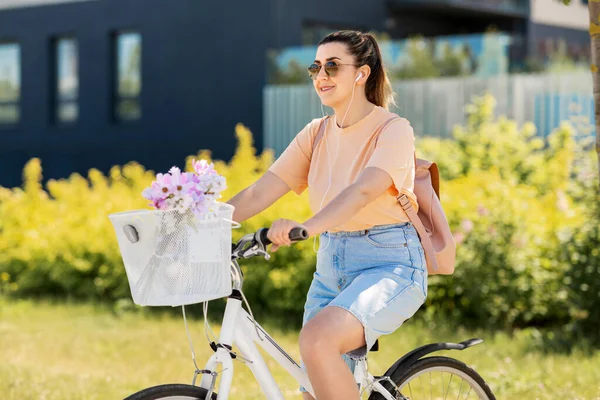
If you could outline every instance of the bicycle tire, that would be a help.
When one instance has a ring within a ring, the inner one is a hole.
[[[403,371],[399,371],[390,377],[393,382],[402,390],[406,383],[410,381],[410,378],[418,376],[425,373],[425,371],[437,368],[442,368],[448,370],[454,370],[460,372],[457,375],[465,374],[474,382],[470,382],[473,388],[473,383],[477,386],[480,392],[484,394],[486,400],[496,400],[495,396],[483,378],[473,369],[462,362],[452,358],[440,356],[434,356],[420,359]],[[379,393],[372,393],[368,400],[381,398]],[[419,399],[408,396],[412,400],[417,400]],[[385,386],[389,388],[387,384]],[[401,399],[404,397],[398,397]]]
[[[183,384],[164,384],[144,389],[125,398],[124,400],[158,400],[162,399],[167,400],[205,400],[208,391],[206,389],[195,386]],[[213,400],[217,400],[217,394],[213,393],[211,397]]]

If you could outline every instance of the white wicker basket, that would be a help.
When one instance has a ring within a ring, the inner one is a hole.
[[[230,268],[232,244],[231,223],[234,207],[225,203],[217,203],[216,217],[204,220],[197,219],[192,212],[141,210],[111,214],[109,217],[115,229],[133,300],[136,304],[144,306],[176,306],[197,303],[229,296],[232,291]]]

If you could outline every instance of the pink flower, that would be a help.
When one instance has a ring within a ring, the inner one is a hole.
[[[558,190],[556,194],[557,194],[557,206],[560,211],[565,212],[567,211],[569,207],[568,200],[565,194],[562,190]]]
[[[178,167],[172,167],[167,174],[157,174],[156,179],[149,188],[144,189],[142,196],[150,201],[149,205],[159,210],[176,210],[182,213],[190,210],[199,218],[205,218],[214,210],[213,206],[221,196],[221,192],[227,188],[225,178],[216,172],[213,165],[204,160],[197,161],[193,159],[194,172],[182,172]]]
[[[166,204],[165,199],[157,199],[153,201],[154,202],[149,204],[157,209],[162,210],[166,209]]]
[[[173,192],[172,181],[172,176],[169,174],[163,174],[159,173],[157,176],[156,181],[152,184],[151,188],[155,191],[155,197],[162,196],[166,197]]]
[[[481,216],[485,216],[489,215],[489,210],[482,205],[478,205],[477,208],[478,214]]]
[[[453,233],[454,240],[457,245],[463,242],[465,238],[464,234],[461,232],[455,232],[457,233]]]
[[[214,170],[214,166],[213,163],[207,164],[209,163],[205,160],[198,160],[200,161],[193,160],[192,165],[197,175],[215,175],[218,173]]]
[[[169,171],[172,175],[172,190],[174,194],[179,195],[183,195],[187,193],[194,188],[195,184],[194,179],[194,174],[186,172],[182,173],[178,168],[174,167]]]
[[[467,219],[466,219],[462,221],[461,226],[462,229],[465,234],[471,232],[474,226],[472,221]]]

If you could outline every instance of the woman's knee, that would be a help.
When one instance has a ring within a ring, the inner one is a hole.
[[[317,329],[311,325],[307,323],[301,330],[299,336],[299,344],[301,353],[303,354],[314,349],[323,339],[319,334]]]
[[[343,354],[349,351],[359,348],[365,344],[364,328],[360,321],[348,311],[335,307],[327,307],[305,324],[300,333],[299,342],[301,353],[304,358],[313,354],[335,351],[339,354]]]
[[[304,360],[308,356],[309,356],[325,349],[328,350],[336,349],[336,339],[330,335],[327,328],[323,327],[318,324],[312,323],[310,321],[300,330],[299,341],[300,350]]]

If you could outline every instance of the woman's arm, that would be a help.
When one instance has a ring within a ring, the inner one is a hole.
[[[355,182],[346,188],[327,205],[324,209],[302,224],[290,220],[282,219],[275,221],[269,231],[268,236],[274,244],[274,248],[291,243],[288,236],[290,230],[297,226],[305,227],[310,235],[316,235],[341,225],[350,219],[372,201],[389,190],[390,195],[396,195],[413,169],[414,149],[414,134],[409,122],[405,119],[398,119],[381,132],[377,140],[375,151],[371,156],[367,165]]]
[[[281,246],[290,245],[289,232],[295,227],[302,227],[306,228],[310,236],[316,235],[340,225],[348,220],[368,204],[386,191],[393,183],[391,176],[385,171],[376,167],[367,167],[359,176],[355,182],[346,188],[318,213],[302,224],[288,219],[279,219],[274,222],[268,232],[268,238],[274,243],[270,251],[275,251]]]
[[[385,171],[376,167],[367,167],[359,176],[356,181],[345,189],[337,196],[323,209],[303,224],[307,229],[310,236],[319,234],[344,223],[356,214],[367,205],[385,192],[393,183],[392,177]]]
[[[268,171],[254,183],[230,199],[227,203],[234,206],[235,210],[233,216],[233,220],[237,222],[242,222],[259,213],[271,205],[290,190],[287,184],[280,178],[272,172]]]

